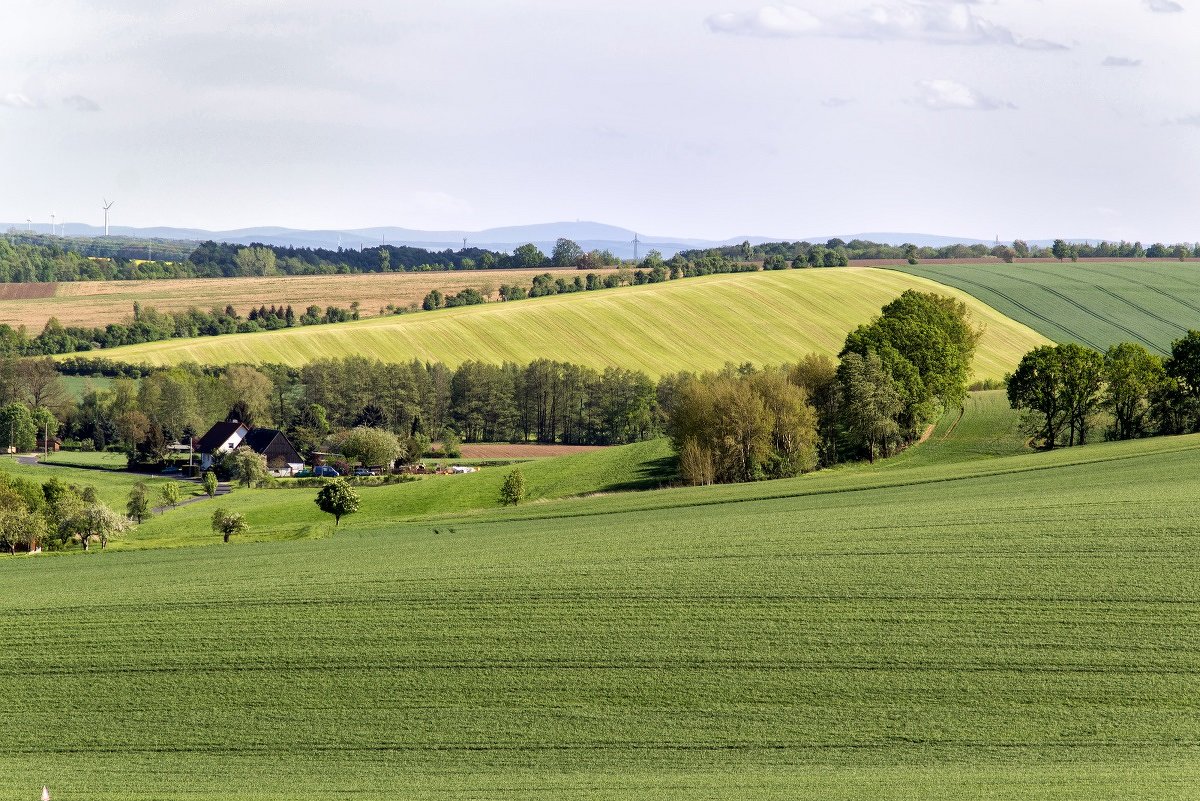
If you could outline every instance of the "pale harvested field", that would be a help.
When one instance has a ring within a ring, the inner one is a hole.
[[[564,456],[601,450],[608,446],[564,445],[556,445],[529,443],[475,443],[461,445],[461,456],[465,459],[519,459]]]
[[[251,307],[291,304],[300,314],[308,305],[349,307],[354,300],[360,302],[363,316],[375,316],[390,303],[400,307],[419,302],[435,287],[444,293],[456,293],[469,287],[481,290],[489,287],[494,291],[502,284],[530,285],[533,276],[547,270],[464,271],[316,276],[280,276],[256,278],[78,282],[50,284],[0,284],[0,323],[25,326],[38,332],[52,315],[65,325],[102,325],[131,318],[134,301],[163,312],[184,311],[191,307],[207,310],[232,304],[243,317]],[[571,279],[586,272],[574,270],[548,270],[554,275]],[[613,270],[592,270],[600,274]]]

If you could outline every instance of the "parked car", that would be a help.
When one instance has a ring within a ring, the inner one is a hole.
[[[335,478],[340,476],[340,473],[335,469],[331,467],[322,465],[302,470],[295,475],[296,478],[324,477]]]
[[[359,477],[379,476],[379,471],[363,467],[359,467],[354,470],[354,476]]]

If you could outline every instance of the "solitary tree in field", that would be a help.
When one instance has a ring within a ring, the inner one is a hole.
[[[211,499],[216,497],[218,486],[218,481],[216,475],[211,471],[207,471],[202,478],[202,485],[205,492]]]
[[[127,514],[134,521],[139,524],[149,517],[151,512],[146,486],[144,482],[139,482],[131,489],[127,504]]]
[[[224,543],[228,543],[231,536],[245,534],[249,526],[243,514],[223,508],[219,508],[213,512],[212,521],[212,527],[215,533],[222,534]]]
[[[170,481],[160,488],[160,497],[164,505],[174,508],[177,506],[181,498],[180,488],[177,482]]]
[[[524,477],[522,471],[518,468],[514,468],[506,477],[500,491],[500,500],[503,505],[517,505],[523,500],[526,494],[526,486]]]
[[[335,516],[335,527],[340,525],[340,517],[358,512],[360,502],[360,498],[357,492],[346,482],[340,478],[334,480],[321,489],[316,497],[315,502],[322,511]]]

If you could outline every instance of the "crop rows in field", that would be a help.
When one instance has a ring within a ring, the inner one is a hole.
[[[318,358],[361,355],[389,361],[427,360],[456,365],[470,359],[525,363],[544,357],[601,369],[612,366],[643,370],[654,377],[680,370],[718,369],[729,362],[767,364],[792,362],[809,352],[837,355],[848,332],[878,314],[881,307],[909,288],[958,295],[986,330],[976,354],[975,373],[980,378],[997,378],[1013,368],[1024,351],[1045,341],[1030,329],[1007,318],[965,293],[921,278],[891,271],[857,268],[720,275],[625,288],[462,308],[324,327],[320,331],[298,330],[161,342],[108,350],[103,355],[121,361],[171,364],[189,361],[212,364],[237,362],[303,364]]]
[[[1200,775],[1193,753],[1200,745],[1200,549],[1192,532],[1200,509],[1200,440],[1194,437],[1114,444],[963,465],[934,463],[882,475],[869,470],[755,486],[705,488],[588,499],[565,518],[537,505],[443,521],[388,522],[365,514],[329,539],[3,562],[0,589],[0,683],[6,688],[0,728],[10,736],[0,771],[0,795],[19,798],[46,781],[64,797],[305,799],[348,793],[360,798],[786,798],[801,794],[835,798],[1073,798],[1183,797]]]
[[[1170,344],[1191,329],[1200,328],[1200,265],[1192,263],[1160,262],[1111,264],[1066,262],[1029,264],[909,265],[896,268],[959,288],[1057,342],[1075,342],[1100,350],[1121,341],[1135,342],[1160,353],[1168,353]]]

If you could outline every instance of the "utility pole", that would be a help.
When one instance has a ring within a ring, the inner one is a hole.
[[[637,233],[635,231],[635,237],[633,241],[634,249],[634,261],[637,262],[638,261],[639,247],[640,241]]]

